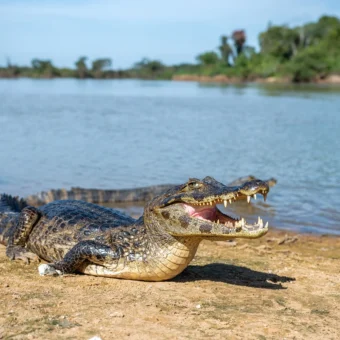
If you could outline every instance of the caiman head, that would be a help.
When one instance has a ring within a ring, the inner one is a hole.
[[[148,204],[145,210],[144,219],[145,224],[156,230],[161,229],[175,237],[196,237],[220,240],[239,237],[246,238],[257,238],[267,233],[268,229],[268,223],[264,224],[263,220],[259,217],[251,223],[242,218],[234,218],[222,212],[218,205],[224,205],[225,207],[239,200],[246,200],[250,203],[250,198],[260,194],[266,199],[269,189],[268,183],[258,180],[254,180],[247,182],[240,186],[228,187],[211,177],[206,177],[202,180],[192,178],[185,184],[174,187],[162,195],[157,197]]]

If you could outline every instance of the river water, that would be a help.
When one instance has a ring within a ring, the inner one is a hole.
[[[164,183],[183,183],[190,177],[202,177],[209,175],[225,183],[241,176],[252,174],[263,179],[275,177],[279,182],[271,191],[266,204],[258,200],[255,205],[240,207],[251,214],[260,211],[272,225],[281,228],[309,232],[340,234],[340,90],[332,87],[255,85],[225,86],[200,85],[193,82],[150,81],[132,80],[86,80],[64,79],[44,80],[19,79],[15,80],[0,80],[0,191],[22,196],[53,188],[76,186],[90,188],[126,188]]]

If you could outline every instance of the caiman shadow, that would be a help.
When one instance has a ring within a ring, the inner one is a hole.
[[[176,282],[190,282],[202,280],[208,280],[218,282],[222,282],[235,285],[277,290],[275,289],[287,289],[280,283],[295,281],[295,278],[262,272],[253,270],[246,267],[220,263],[213,263],[201,266],[197,265],[189,265],[184,272],[172,280]]]

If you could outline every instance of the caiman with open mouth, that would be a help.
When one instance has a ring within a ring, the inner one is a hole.
[[[268,184],[260,180],[249,181],[239,186],[227,186],[210,177],[206,177],[202,180],[191,179],[185,184],[172,187],[165,193],[156,197],[146,204],[143,216],[136,220],[116,210],[77,200],[60,200],[42,206],[38,209],[27,205],[25,201],[6,195],[0,196],[0,243],[6,246],[6,253],[9,258],[25,260],[42,259],[51,263],[39,265],[39,274],[44,275],[59,275],[78,272],[93,275],[135,280],[158,281],[171,279],[183,271],[194,257],[199,244],[203,239],[216,240],[226,240],[234,238],[258,238],[268,232],[268,225],[259,217],[251,223],[242,218],[234,218],[224,213],[223,208],[239,200],[248,200],[260,193],[265,199],[269,190]]]

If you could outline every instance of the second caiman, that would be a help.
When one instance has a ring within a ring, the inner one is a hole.
[[[128,189],[91,189],[75,187],[69,190],[65,189],[54,189],[27,196],[24,200],[30,205],[35,206],[39,206],[58,200],[72,199],[85,201],[89,203],[104,204],[111,204],[125,202],[146,202],[174,187],[174,184],[163,184],[151,186]],[[249,176],[241,177],[227,184],[229,186],[239,186],[249,181],[258,179],[254,176],[250,175]],[[274,177],[264,181],[270,187],[276,185],[277,181]]]

